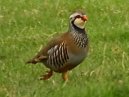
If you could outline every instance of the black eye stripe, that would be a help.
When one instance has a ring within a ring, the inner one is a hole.
[[[74,18],[82,18],[80,17],[82,16],[78,15]]]

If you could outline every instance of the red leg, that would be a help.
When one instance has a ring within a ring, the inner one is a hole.
[[[68,72],[67,71],[62,73],[62,77],[64,81],[68,81]]]
[[[50,71],[46,71],[48,72],[42,76],[41,76],[40,80],[47,80],[53,75],[53,71],[51,69]]]

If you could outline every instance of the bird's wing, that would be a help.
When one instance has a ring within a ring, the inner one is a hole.
[[[51,54],[56,54],[53,52],[59,51],[57,52],[61,53],[61,49],[58,48],[64,45],[62,45],[63,40],[63,36],[62,38],[63,34],[62,36],[57,37],[53,39],[44,47],[35,55],[37,56],[33,56],[35,57],[25,63],[30,63],[35,64],[39,62],[42,62],[44,60],[48,60],[46,59],[50,60],[50,55],[53,56],[55,56]],[[60,50],[57,50],[58,49]]]

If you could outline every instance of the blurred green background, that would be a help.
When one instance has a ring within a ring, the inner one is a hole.
[[[129,97],[129,0],[67,0],[0,0],[0,97]],[[62,79],[60,74],[55,73],[51,79],[47,81],[42,81],[38,80],[39,76],[43,74],[47,70],[44,65],[40,64],[34,65],[28,65],[24,63],[34,55],[41,46],[47,44],[48,40],[50,40],[55,33],[59,34],[67,31],[68,27],[69,19],[69,14],[78,9],[83,9],[86,13],[89,19],[86,25],[86,28],[88,32],[90,43],[90,49],[89,54],[85,61],[76,68],[70,71],[68,83],[64,83]]]

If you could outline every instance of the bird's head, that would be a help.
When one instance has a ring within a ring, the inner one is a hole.
[[[74,12],[73,14],[71,14],[69,18],[70,18],[70,23],[75,26],[81,29],[84,29],[85,27],[85,23],[87,22],[88,18],[84,13],[80,11],[78,11]]]

